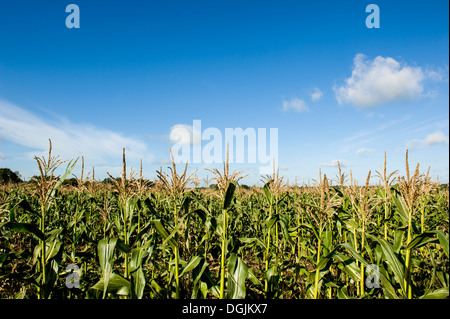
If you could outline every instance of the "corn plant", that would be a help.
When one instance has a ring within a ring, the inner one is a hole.
[[[69,175],[75,166],[77,161],[69,162],[63,176],[59,177],[54,176],[56,170],[64,161],[60,160],[58,156],[52,157],[52,143],[49,139],[49,150],[48,157],[35,157],[40,173],[40,180],[35,180],[40,204],[40,214],[33,210],[29,204],[25,202],[21,204],[24,208],[38,217],[39,221],[39,228],[35,224],[27,223],[13,223],[15,222],[6,223],[4,226],[19,232],[24,232],[31,233],[39,238],[39,245],[35,246],[33,262],[36,262],[39,256],[40,283],[37,284],[38,294],[38,298],[47,298],[50,293],[50,289],[58,274],[58,264],[54,258],[58,253],[61,247],[62,243],[58,237],[62,230],[49,231],[46,227],[46,218],[50,211],[52,205],[53,205],[56,192],[63,182]]]
[[[387,171],[386,154],[375,185],[370,171],[363,185],[358,186],[350,171],[348,176],[339,168],[337,179],[331,181],[321,171],[314,185],[289,184],[275,169],[271,175],[262,176],[263,187],[246,187],[239,182],[246,175],[241,171],[230,172],[227,156],[222,170],[213,169],[208,189],[200,187],[194,175],[187,173],[187,162],[180,174],[173,160],[168,173],[159,170],[155,181],[150,183],[144,179],[142,168],[137,172],[126,166],[124,150],[121,176],[101,182],[94,180],[94,170],[86,175],[83,156],[81,160],[81,174],[69,184],[64,181],[73,170],[76,161],[71,162],[58,178],[56,171],[64,162],[51,154],[51,144],[48,157],[36,158],[41,175],[29,183],[0,185],[0,298],[113,299],[223,298],[238,299],[288,298],[391,299],[448,298],[448,220],[449,198],[448,186],[430,180],[429,171],[422,173],[417,165],[412,175],[406,157],[406,175]],[[67,285],[75,273],[66,266],[77,264],[78,287]]]

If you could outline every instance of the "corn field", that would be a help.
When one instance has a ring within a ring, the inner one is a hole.
[[[406,177],[386,170],[386,156],[378,171],[368,173],[366,183],[358,186],[350,173],[339,170],[339,175],[330,177],[320,173],[312,186],[288,185],[278,171],[262,178],[265,187],[242,188],[239,184],[245,172],[230,172],[227,158],[222,169],[211,170],[217,189],[192,187],[196,172],[188,173],[188,163],[179,171],[174,163],[166,170],[157,171],[156,183],[146,184],[142,176],[142,166],[137,172],[127,168],[124,149],[122,174],[109,185],[103,184],[86,174],[83,160],[66,162],[52,155],[51,142],[48,157],[35,157],[41,175],[31,183],[0,186],[0,298],[51,299],[372,299],[392,299],[449,298],[449,185],[439,185],[417,166],[410,170],[407,152],[405,162]],[[81,167],[76,186],[67,186],[62,183]],[[65,172],[59,176],[54,175],[59,166]]]

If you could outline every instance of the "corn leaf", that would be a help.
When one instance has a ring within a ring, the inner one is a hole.
[[[248,268],[242,260],[234,254],[231,254],[229,260],[228,268],[229,272],[228,280],[227,299],[245,299],[246,294],[246,290],[245,281],[248,276]]]
[[[223,204],[223,209],[225,209],[225,210],[229,208],[232,202],[232,201],[236,187],[236,184],[233,182],[229,184],[227,189],[226,192]]]
[[[419,299],[448,299],[449,295],[449,287],[444,287],[439,289],[438,289],[423,296]]]
[[[34,235],[38,238],[42,240],[45,240],[45,236],[39,229],[36,225],[28,223],[7,222],[5,223],[0,224],[0,227],[4,227],[19,233],[29,233]]]
[[[445,233],[441,230],[435,230],[430,232],[435,233],[436,233],[440,243],[445,253],[448,259],[449,256],[449,236],[444,234]]]
[[[112,238],[110,239],[106,238],[99,241],[97,249],[98,249],[98,255],[100,264],[102,271],[102,275],[101,284],[103,289],[98,289],[103,291],[103,298],[105,298],[108,288],[109,282],[112,277],[112,270],[114,255],[114,250],[117,243],[118,238]],[[97,288],[92,287],[96,290]]]
[[[90,288],[91,289],[100,290],[98,291],[103,291],[105,297],[106,292],[111,293],[113,293],[117,295],[129,295],[130,293],[130,282],[119,275],[112,273],[109,277],[107,281],[105,281],[105,278],[100,279],[95,285]]]
[[[172,237],[169,238],[169,234],[166,229],[163,225],[161,221],[162,220],[156,219],[158,220],[151,220],[151,222],[155,229],[162,238],[163,240],[168,242],[172,249],[175,249],[177,245],[177,244],[174,238]]]
[[[191,271],[197,267],[202,259],[200,256],[192,256],[186,264],[179,275],[179,277],[190,271]]]
[[[435,232],[425,232],[421,234],[414,237],[406,248],[410,250],[412,250],[416,248],[419,248],[428,244],[429,243],[435,243],[440,241],[436,238],[434,238],[434,236]]]

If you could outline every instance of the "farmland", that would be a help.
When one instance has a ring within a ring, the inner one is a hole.
[[[160,170],[155,181],[149,184],[142,178],[142,170],[134,171],[127,169],[124,149],[122,175],[107,184],[98,182],[85,172],[83,160],[65,162],[52,155],[50,146],[48,157],[35,158],[41,174],[32,183],[3,185],[0,189],[0,298],[53,299],[119,298],[124,299],[266,299],[386,299],[448,298],[449,270],[449,191],[448,186],[433,182],[419,164],[410,167],[407,152],[405,160],[406,177],[386,170],[386,157],[379,170],[368,172],[365,184],[357,185],[350,172],[339,171],[338,176],[331,177],[319,173],[313,185],[288,185],[278,171],[262,178],[265,187],[244,187],[238,183],[245,176],[244,172],[231,172],[227,160],[221,170],[211,170],[215,187],[193,188],[195,177],[187,165]],[[62,182],[72,176],[82,166],[74,186]],[[58,167],[65,172],[58,177],[54,174]]]

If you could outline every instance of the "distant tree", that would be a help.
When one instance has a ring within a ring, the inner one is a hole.
[[[27,183],[35,183],[35,179],[38,180],[40,179],[40,176],[36,175],[33,176],[29,179]]]
[[[209,187],[210,189],[217,190],[219,189],[217,185],[218,184],[210,184]]]
[[[0,184],[15,183],[21,183],[22,181],[21,177],[20,179],[20,174],[18,171],[14,172],[11,169],[7,168],[0,168]]]
[[[103,184],[113,184],[113,180],[110,178],[112,177],[108,177],[102,180],[104,181],[100,182]],[[118,177],[114,179],[119,182],[122,180],[120,179],[122,178]]]
[[[148,187],[153,187],[155,184],[155,182],[151,180],[147,179],[143,179],[143,185],[144,185]]]
[[[241,184],[240,186],[242,189],[246,189],[247,190],[251,189],[251,187],[245,184]]]
[[[41,180],[41,176],[39,175],[35,175],[31,177],[27,183],[31,183],[32,184],[36,182],[36,180],[39,181]],[[53,176],[53,179],[56,180],[59,178],[57,176]],[[44,179],[49,180],[50,180],[50,177],[48,176]]]
[[[75,178],[71,178],[64,180],[62,184],[63,185],[77,186],[78,184],[77,179]]]

